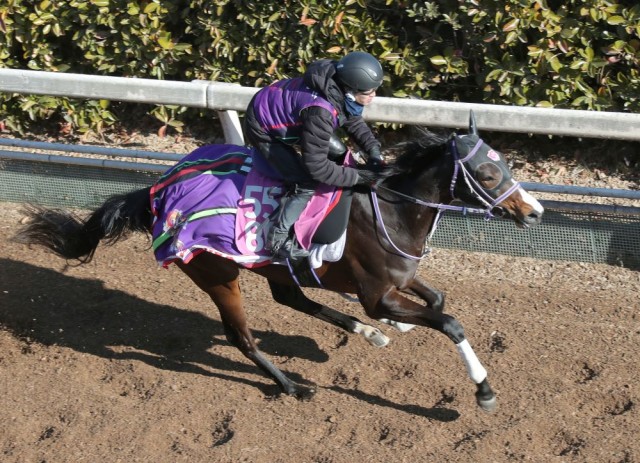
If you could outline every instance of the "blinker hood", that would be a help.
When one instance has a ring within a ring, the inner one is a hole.
[[[469,135],[454,135],[454,140],[457,152],[459,157],[467,168],[475,177],[481,165],[485,163],[490,163],[499,169],[502,174],[502,178],[496,187],[490,189],[482,188],[495,199],[499,190],[504,183],[512,179],[511,173],[507,167],[506,161],[500,152],[493,150],[490,146],[483,142],[477,134],[471,134]]]

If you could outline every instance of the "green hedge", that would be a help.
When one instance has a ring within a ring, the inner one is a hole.
[[[546,1],[516,1],[444,0],[427,2],[346,0],[341,2],[301,1],[110,0],[4,0],[0,10],[0,67],[187,81],[194,79],[216,80],[258,86],[301,73],[309,61],[321,57],[338,58],[350,50],[367,50],[381,59],[387,73],[382,94],[390,96],[519,105],[637,112],[639,108],[640,7],[633,1],[591,0]],[[120,106],[106,101],[93,102],[38,96],[1,94],[0,99],[1,121],[14,132],[26,130],[32,121],[55,120],[76,132],[99,131],[123,117]],[[150,111],[160,122],[178,128],[191,112],[175,107],[156,107]]]

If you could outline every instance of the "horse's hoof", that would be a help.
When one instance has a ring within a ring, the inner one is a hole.
[[[384,347],[389,344],[390,340],[387,336],[382,333],[379,329],[371,327],[371,329],[363,332],[363,335],[368,342],[372,345],[376,347]]]
[[[358,321],[359,320],[355,320],[355,326],[353,330],[354,333],[360,334],[372,345],[376,347],[384,347],[391,341],[387,336],[383,334],[381,330],[370,325],[365,324]]]
[[[297,385],[296,390],[291,394],[297,399],[301,401],[308,401],[312,399],[315,395],[317,391],[316,387],[310,387],[299,385]]]
[[[495,395],[487,399],[488,398],[485,398],[477,397],[477,403],[479,407],[483,410],[487,412],[493,412],[496,410],[497,406],[497,401]]]
[[[477,390],[475,394],[477,403],[479,407],[483,409],[484,411],[491,412],[495,411],[497,405],[496,396],[494,392],[491,388],[486,377],[484,380],[477,384]]]

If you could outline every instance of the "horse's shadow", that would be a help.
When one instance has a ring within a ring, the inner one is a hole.
[[[0,299],[0,324],[27,343],[35,342],[47,345],[58,345],[110,359],[136,359],[163,369],[213,375],[206,367],[229,371],[260,374],[252,364],[234,361],[211,352],[211,348],[217,345],[228,345],[221,322],[200,313],[149,302],[121,291],[108,289],[98,280],[78,279],[55,271],[0,258],[0,279],[3,289]],[[329,358],[312,339],[301,336],[288,336],[266,331],[254,330],[254,334],[264,351],[271,354],[300,357],[316,362],[324,362]],[[216,308],[211,304],[212,312]]]
[[[228,346],[221,322],[199,313],[146,301],[121,291],[105,288],[101,281],[71,277],[55,271],[8,259],[0,259],[0,326],[22,340],[27,348],[32,343],[62,346],[108,359],[137,360],[161,369],[204,375],[251,385],[267,395],[277,395],[277,387],[268,382],[253,381],[238,373],[262,375],[251,362],[236,361],[212,352],[217,345]],[[320,363],[328,360],[328,354],[320,349],[316,342],[308,337],[284,335],[270,331],[251,330],[260,344],[260,348],[268,354],[301,358]],[[416,406],[408,408],[369,396],[365,398],[346,390],[339,390],[364,400],[441,421],[456,419],[458,415],[456,411]],[[294,372],[286,372],[293,381],[305,383],[304,379]]]

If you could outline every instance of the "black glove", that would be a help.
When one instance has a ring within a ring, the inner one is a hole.
[[[384,164],[384,159],[381,153],[380,148],[379,146],[373,146],[375,147],[371,148],[368,154],[367,163],[368,165],[379,166],[383,164]]]
[[[378,173],[370,170],[362,169],[358,169],[358,179],[355,185],[366,185],[371,186],[375,184],[378,180],[380,178]]]

